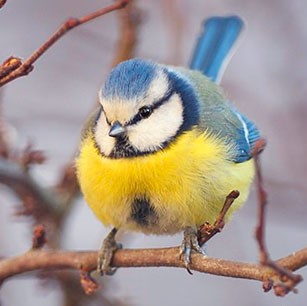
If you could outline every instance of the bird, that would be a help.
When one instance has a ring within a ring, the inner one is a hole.
[[[233,190],[238,190],[240,195],[227,214],[227,219],[246,201],[254,174],[253,151],[257,142],[263,138],[253,122],[235,108],[224,95],[222,88],[218,85],[221,75],[235,43],[243,27],[243,20],[237,16],[214,16],[204,22],[204,29],[198,40],[189,68],[165,65],[146,59],[135,58],[122,62],[112,69],[98,93],[99,106],[89,117],[83,127],[79,153],[76,162],[77,175],[81,189],[86,201],[98,219],[106,226],[113,228],[103,241],[98,258],[98,269],[101,274],[113,274],[116,270],[111,264],[113,253],[122,246],[116,242],[116,235],[119,230],[142,232],[146,234],[167,235],[183,232],[183,239],[179,252],[180,257],[187,268],[191,265],[191,252],[205,253],[197,241],[197,229],[205,222],[213,223],[222,207],[226,196]]]

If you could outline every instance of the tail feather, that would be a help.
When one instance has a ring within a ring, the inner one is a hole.
[[[199,70],[204,74],[217,83],[219,83],[225,68],[231,56],[231,51],[244,26],[243,20],[237,16],[219,17],[215,16],[205,20],[203,25],[204,29],[199,38],[194,51],[190,66],[191,69]]]

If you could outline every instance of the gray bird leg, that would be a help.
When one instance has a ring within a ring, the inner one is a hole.
[[[122,248],[122,245],[117,243],[115,240],[115,236],[119,229],[113,228],[105,238],[102,243],[101,247],[98,254],[97,269],[98,272],[102,275],[112,275],[116,272],[117,268],[111,267],[111,263],[113,255],[114,255],[115,251]]]
[[[205,252],[204,251],[199,245],[197,235],[197,230],[192,227],[186,227],[184,231],[184,237],[182,243],[180,247],[180,257],[183,261],[186,268],[190,274],[192,274],[190,270],[189,271],[189,266],[191,262],[191,252],[194,251],[203,255],[206,256]]]

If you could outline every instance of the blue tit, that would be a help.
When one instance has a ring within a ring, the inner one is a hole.
[[[118,247],[114,237],[119,229],[137,231],[147,234],[172,234],[183,231],[184,235],[181,251],[185,265],[189,266],[191,250],[202,252],[197,242],[197,228],[206,221],[213,223],[218,215],[228,194],[233,190],[239,190],[240,196],[229,211],[228,217],[243,204],[247,198],[254,173],[252,151],[260,135],[254,123],[234,108],[224,96],[221,88],[214,82],[218,77],[226,57],[242,27],[242,21],[236,17],[213,18],[206,22],[206,30],[198,42],[192,62],[193,69],[163,65],[148,60],[134,59],[122,62],[111,71],[99,93],[99,106],[89,118],[84,127],[79,155],[76,162],[77,172],[82,192],[87,202],[99,220],[104,224],[114,228],[104,240],[98,262],[98,268],[102,273],[111,274],[115,271],[110,266],[112,254]],[[209,77],[205,76],[208,71]]]

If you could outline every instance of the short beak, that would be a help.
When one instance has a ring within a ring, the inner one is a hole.
[[[123,136],[126,132],[125,126],[124,128],[118,121],[115,121],[112,125],[109,132],[109,136],[112,137],[116,137]]]

